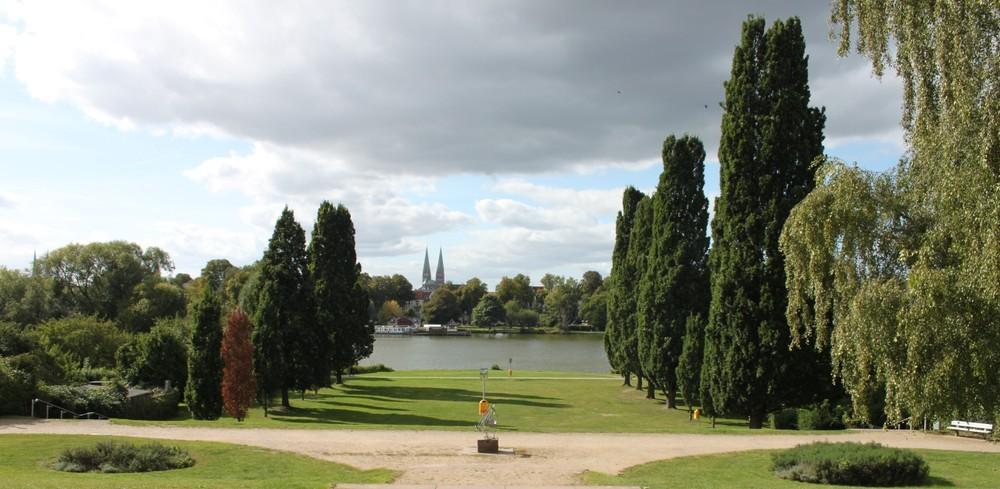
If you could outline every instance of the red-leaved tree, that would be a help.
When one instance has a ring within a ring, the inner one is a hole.
[[[243,421],[255,396],[256,390],[256,383],[252,368],[251,324],[247,316],[242,310],[237,308],[232,311],[228,317],[221,348],[221,353],[224,365],[222,383],[222,392],[225,413],[239,421]]]

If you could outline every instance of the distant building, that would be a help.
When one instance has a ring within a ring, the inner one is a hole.
[[[429,300],[434,291],[445,285],[445,276],[443,260],[443,250],[439,248],[439,254],[435,276],[432,278],[429,257],[429,250],[425,247],[425,257],[423,266],[422,283],[420,287],[414,290],[414,300],[407,302],[404,307],[408,310],[411,309],[419,314],[424,302]]]

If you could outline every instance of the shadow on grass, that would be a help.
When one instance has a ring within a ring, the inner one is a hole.
[[[451,388],[378,385],[372,385],[344,385],[344,392],[352,398],[363,398],[380,401],[395,401],[406,400],[429,401],[442,401],[466,403],[477,403],[481,397],[481,392],[472,390]],[[550,397],[501,393],[495,393],[488,396],[493,402],[520,406],[546,408],[569,408],[569,404],[541,401],[555,399]]]
[[[377,412],[369,412],[334,408],[324,409],[294,408],[285,412],[272,414],[271,418],[277,421],[292,423],[314,424],[357,424],[380,425],[431,426],[467,426],[471,427],[474,423],[468,420],[457,420],[410,414],[404,414]],[[366,410],[371,408],[365,405]]]
[[[929,476],[927,482],[923,485],[927,486],[938,487],[955,487],[955,484],[951,481],[947,479],[939,477]]]

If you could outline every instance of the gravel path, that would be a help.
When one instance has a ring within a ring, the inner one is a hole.
[[[365,469],[383,467],[402,471],[398,484],[559,485],[579,483],[579,474],[585,470],[613,473],[637,464],[681,456],[759,449],[785,448],[815,440],[874,442],[905,448],[923,448],[1000,453],[1000,445],[973,438],[926,434],[920,432],[867,430],[834,435],[733,435],[570,433],[500,433],[500,449],[513,449],[513,453],[486,456],[475,453],[476,432],[359,430],[241,429],[138,426],[118,425],[103,421],[32,420],[28,418],[0,418],[0,435],[16,433],[81,434],[127,436],[167,439],[227,442],[301,453],[315,458],[334,461]]]

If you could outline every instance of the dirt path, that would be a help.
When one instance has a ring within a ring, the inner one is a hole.
[[[716,435],[660,434],[510,433],[500,433],[501,448],[514,448],[514,455],[478,455],[474,449],[477,436],[475,432],[349,430],[237,429],[128,426],[99,421],[30,420],[26,418],[1,418],[0,434],[29,433],[114,435],[167,439],[228,442],[295,452],[321,459],[344,463],[361,468],[385,467],[402,471],[398,484],[459,484],[554,485],[579,483],[579,473],[588,470],[614,473],[632,465],[680,456],[759,449],[784,448],[815,440],[877,442],[896,447],[941,449],[1000,453],[1000,445],[977,439],[909,432],[860,431],[837,435]]]

